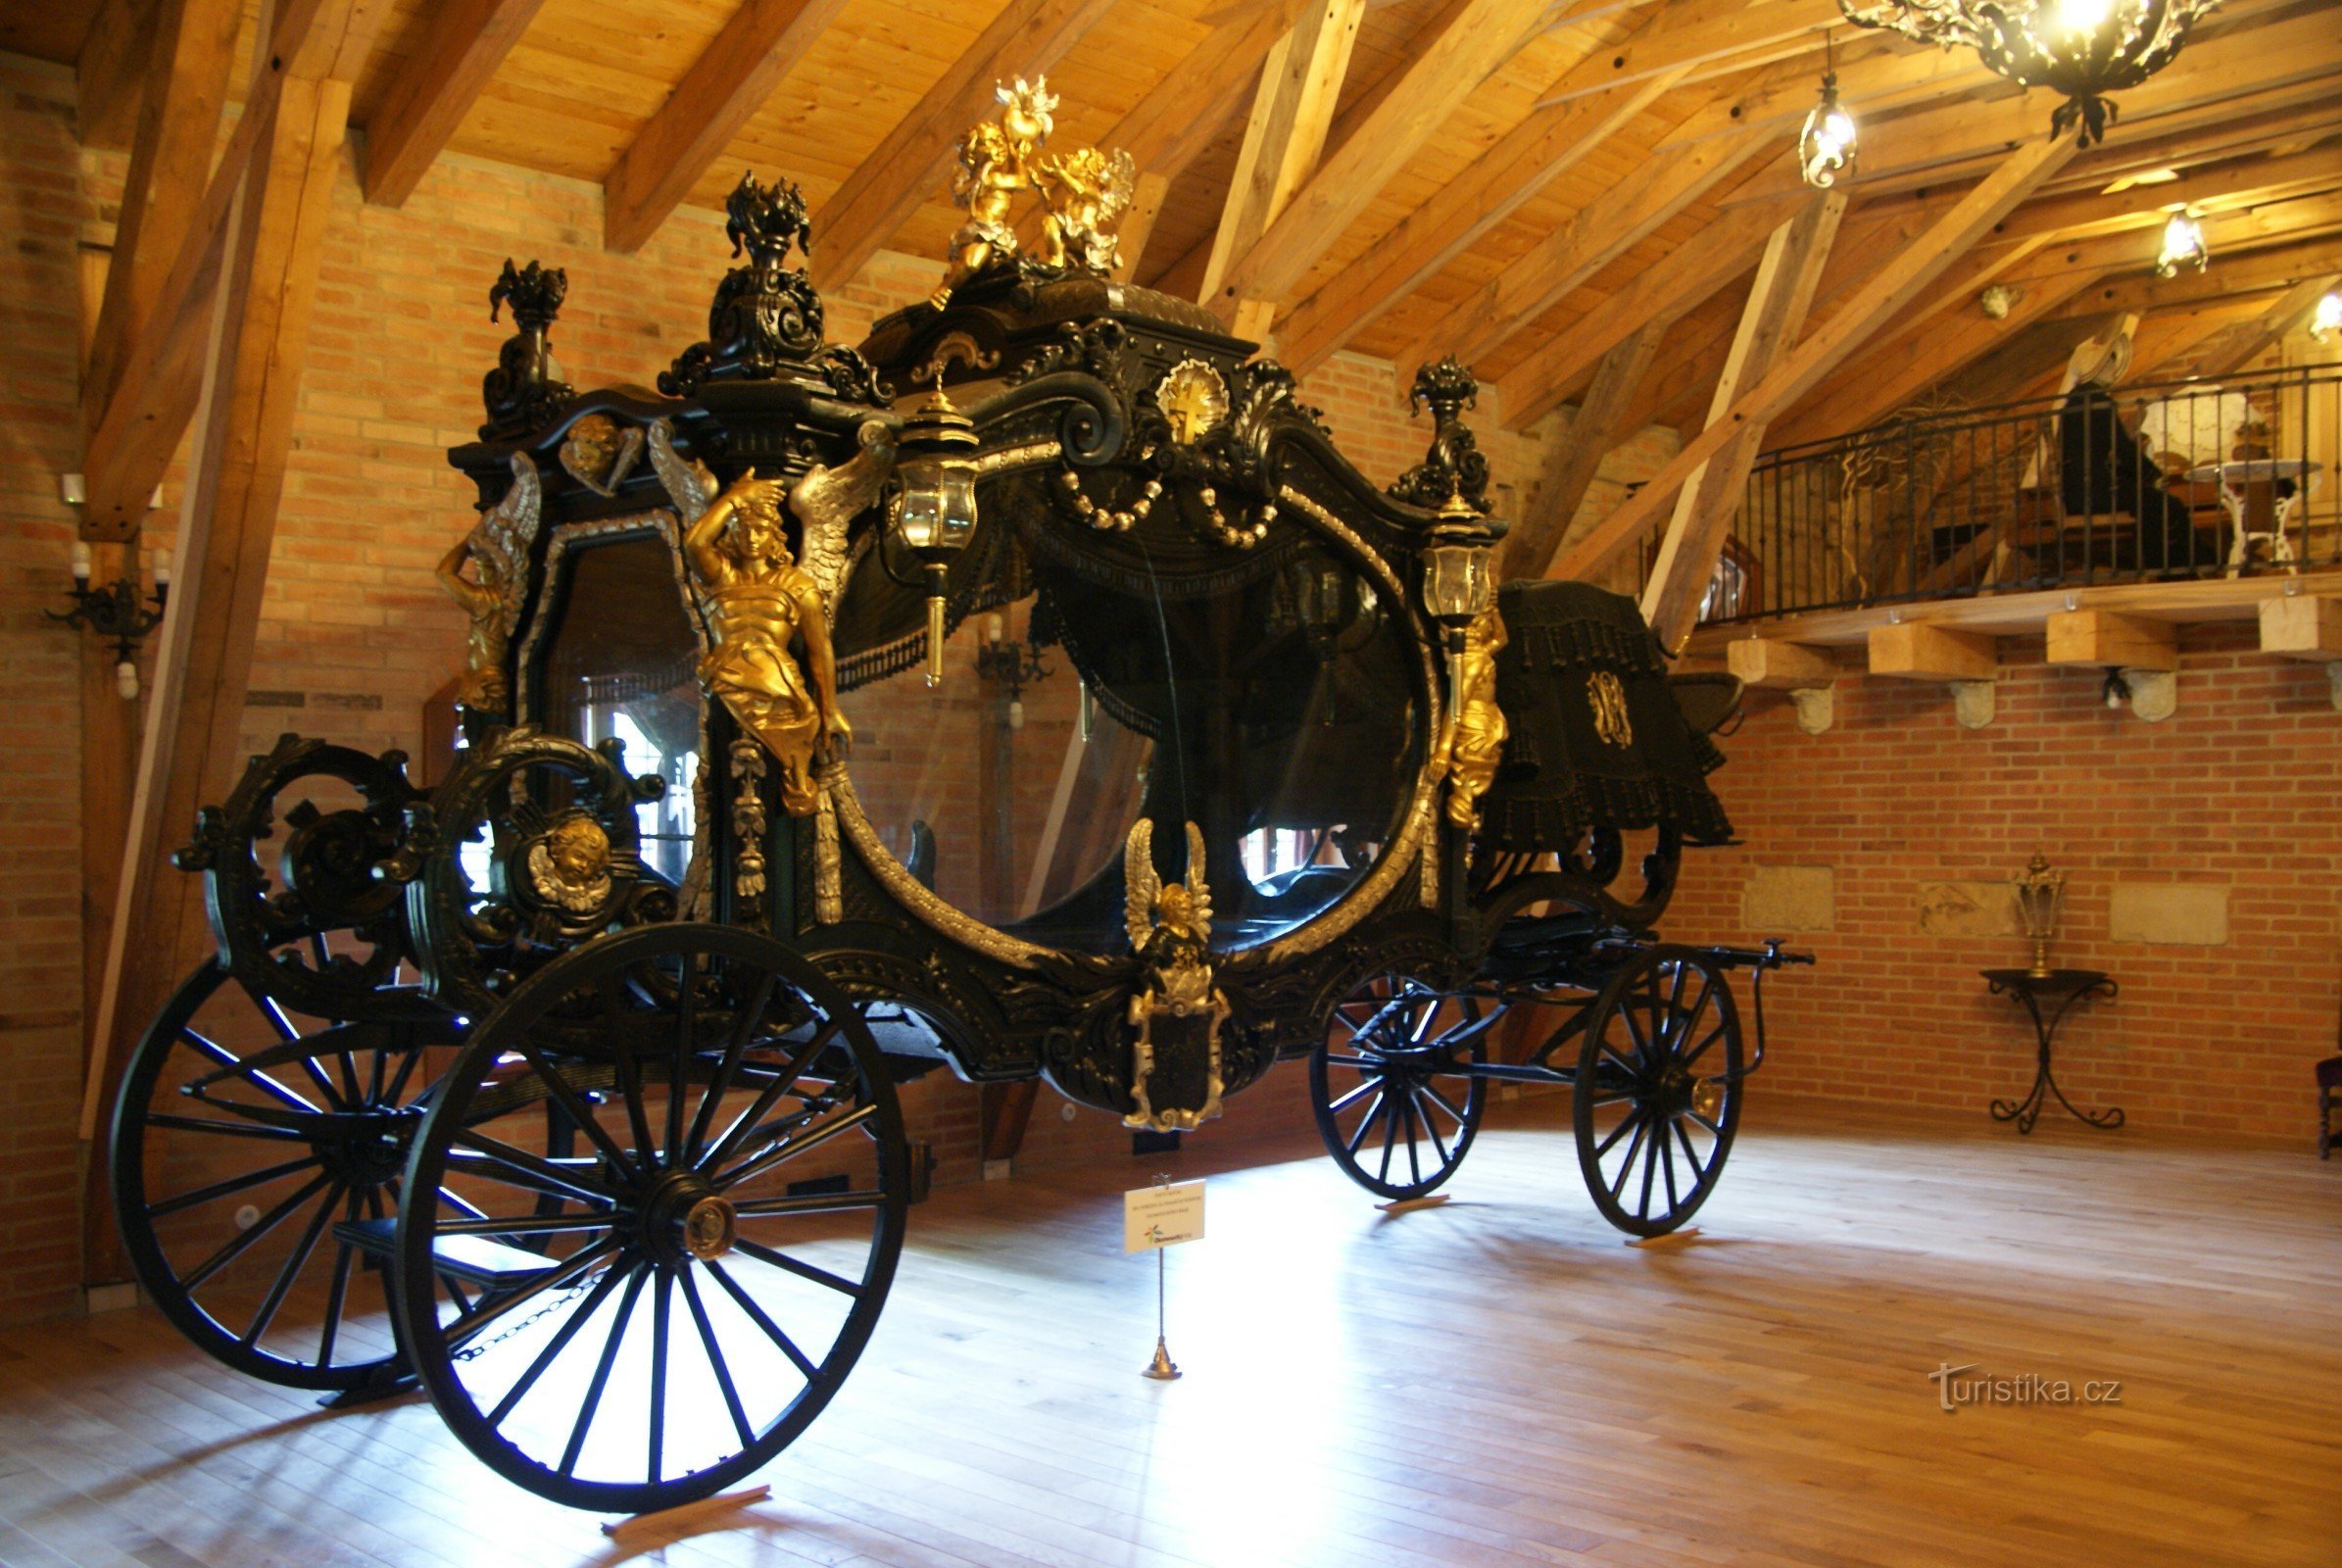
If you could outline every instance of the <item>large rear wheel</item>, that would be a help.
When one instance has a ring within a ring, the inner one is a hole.
[[[671,1506],[713,1493],[766,1463],[807,1426],[839,1389],[877,1323],[904,1233],[909,1165],[891,1077],[856,1009],[807,960],[766,936],[708,924],[666,924],[605,937],[556,960],[512,992],[451,1069],[415,1144],[408,1186],[441,1200],[402,1210],[397,1228],[395,1299],[415,1367],[451,1430],[481,1459],[523,1488],[572,1506],[632,1513]],[[575,1142],[558,1150],[546,1141],[549,1102]]]

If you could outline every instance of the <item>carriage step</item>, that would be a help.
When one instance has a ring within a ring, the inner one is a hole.
[[[489,1289],[504,1289],[522,1284],[560,1262],[536,1252],[478,1236],[456,1236],[437,1239],[433,1251],[435,1266],[440,1274]],[[335,1238],[378,1259],[387,1259],[395,1249],[395,1220],[385,1218],[338,1222],[332,1227]]]

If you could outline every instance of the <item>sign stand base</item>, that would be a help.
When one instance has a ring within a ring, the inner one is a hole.
[[[1152,1360],[1142,1374],[1147,1378],[1158,1381],[1170,1381],[1179,1379],[1182,1375],[1181,1369],[1169,1356],[1164,1339],[1159,1336]]]

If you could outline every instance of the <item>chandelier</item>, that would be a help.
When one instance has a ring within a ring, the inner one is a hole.
[[[1878,0],[1872,4],[1839,0],[1841,11],[1857,26],[1890,29],[1924,42],[1974,47],[1986,68],[2024,86],[2045,86],[2066,96],[2052,118],[2053,135],[2079,123],[2082,148],[2100,141],[2117,109],[2104,94],[2139,84],[2171,61],[2194,23],[2217,6],[2220,0]]]

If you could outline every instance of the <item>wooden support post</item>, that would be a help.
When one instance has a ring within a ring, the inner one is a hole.
[[[1721,418],[1711,424],[1631,499],[1555,562],[1549,575],[1587,576],[1639,539],[1671,508],[1677,491],[1745,426],[1769,422],[1795,403],[1858,346],[1904,309],[1954,260],[2077,151],[2071,135],[2026,143],[1916,242],[1864,285]]]
[[[1743,424],[1711,460],[1693,471],[1681,490],[1671,524],[1663,539],[1640,606],[1665,649],[1678,650],[1696,622],[1701,602],[1738,511],[1767,425],[1754,420]],[[1742,390],[1768,375],[1799,336],[1848,198],[1843,188],[1821,193],[1772,234],[1711,402],[1709,422],[1726,417]]]
[[[1243,145],[1204,270],[1197,299],[1220,315],[1238,335],[1258,338],[1272,322],[1276,301],[1222,296],[1222,286],[1238,260],[1248,253],[1316,168],[1328,135],[1363,13],[1364,0],[1314,0],[1264,60]]]
[[[1729,671],[1750,689],[1792,690],[1827,686],[1842,673],[1828,649],[1784,640],[1752,637],[1735,639],[1726,646]]]
[[[347,79],[287,76],[256,106],[251,148],[230,211],[203,398],[178,533],[178,565],[148,705],[83,1102],[81,1136],[91,1142],[128,1048],[173,987],[201,926],[192,916],[194,885],[168,862],[202,803],[223,800],[238,770],[242,710],[307,344],[319,249],[345,134],[350,90]],[[103,1159],[92,1158],[84,1197],[85,1279],[122,1277],[104,1198]]]
[[[1115,281],[1128,282],[1134,278],[1171,182],[1166,174],[1149,170],[1140,174],[1135,184],[1131,206],[1124,216],[1117,235],[1118,259],[1112,274]]]
[[[1989,634],[1954,630],[1922,622],[1902,622],[1872,627],[1868,636],[1868,669],[1872,675],[1939,682],[1989,681],[1998,667],[1994,640]]]
[[[1647,322],[1605,356],[1586,396],[1547,449],[1531,505],[1505,541],[1502,575],[1521,578],[1540,577],[1564,540],[1604,457],[1628,433],[1623,418],[1666,332],[1666,322]]]
[[[985,1164],[1013,1159],[1019,1152],[1041,1086],[1038,1077],[1002,1084],[981,1085],[979,1104],[980,1155]]]
[[[75,59],[76,134],[82,145],[119,151],[132,145],[142,89],[157,29],[157,0],[102,0],[89,19],[88,31]]]
[[[2260,646],[2262,653],[2307,662],[2330,662],[2342,660],[2342,601],[2305,595],[2272,598],[2263,602],[2259,611]]]
[[[2172,623],[2107,611],[2081,610],[2052,612],[2046,619],[2046,663],[2076,664],[2171,671],[2177,669],[2176,629]]]

